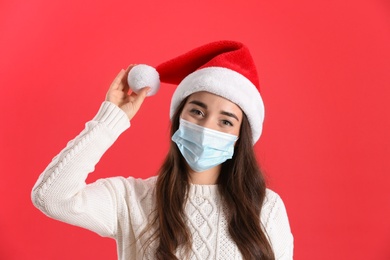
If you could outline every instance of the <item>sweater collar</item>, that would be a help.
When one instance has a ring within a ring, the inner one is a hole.
[[[217,184],[213,185],[207,185],[191,184],[190,182],[189,191],[189,196],[207,196],[216,197],[219,193]]]

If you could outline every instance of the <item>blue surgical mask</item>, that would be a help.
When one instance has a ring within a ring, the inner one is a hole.
[[[234,145],[238,138],[237,136],[206,128],[180,118],[180,124],[179,128],[172,137],[172,141],[176,143],[183,156],[193,171],[201,172],[218,165],[233,157]]]

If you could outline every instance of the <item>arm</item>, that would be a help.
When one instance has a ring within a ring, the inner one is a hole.
[[[85,129],[56,156],[40,176],[35,185],[31,194],[34,205],[47,215],[62,221],[89,229],[105,236],[113,236],[116,232],[116,219],[117,213],[115,196],[109,181],[97,182],[87,186],[85,182],[88,174],[93,171],[95,166],[103,154],[114,142],[122,132],[130,126],[129,120],[136,114],[146,95],[148,88],[141,91],[139,95],[132,93],[128,95],[128,87],[125,78],[130,68],[126,71],[122,70],[111,85],[107,95],[106,101],[102,105],[98,113],[93,120],[87,123]]]

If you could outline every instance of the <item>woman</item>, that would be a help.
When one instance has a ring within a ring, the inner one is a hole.
[[[242,43],[222,41],[202,46],[158,66],[161,81],[178,85],[171,102],[171,128],[172,140],[170,149],[157,177],[152,177],[146,180],[120,177],[103,179],[86,186],[85,180],[106,150],[110,147],[121,133],[130,126],[129,121],[134,117],[151,88],[146,86],[129,94],[129,87],[126,78],[133,66],[121,71],[110,86],[106,98],[94,119],[86,124],[86,128],[57,155],[42,174],[33,188],[32,197],[33,203],[46,214],[59,220],[91,230],[101,235],[116,238],[119,259],[293,259],[293,240],[283,202],[277,194],[267,188],[256,161],[253,146],[260,136],[264,117],[264,106],[258,89],[257,72],[247,49]]]

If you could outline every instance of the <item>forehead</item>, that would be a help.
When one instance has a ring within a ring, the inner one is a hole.
[[[208,109],[229,110],[228,112],[234,112],[241,116],[242,112],[239,106],[227,99],[209,92],[201,91],[202,92],[197,92],[190,95],[187,100],[187,104],[191,103],[191,101],[199,101],[203,103],[208,106],[207,107]]]

